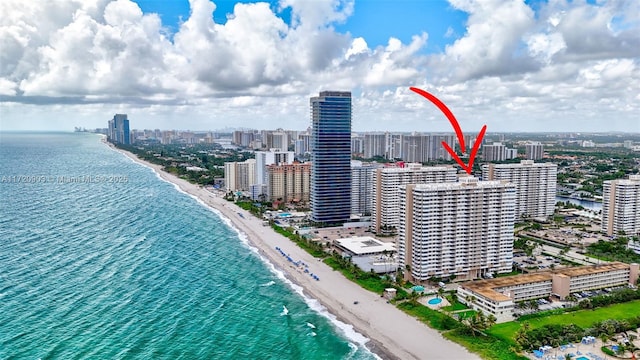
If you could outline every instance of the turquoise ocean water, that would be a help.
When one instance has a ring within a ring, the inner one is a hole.
[[[0,141],[0,359],[371,359],[375,357],[362,346],[365,339],[328,315],[315,300],[303,297],[300,288],[290,283],[248,245],[246,239],[213,211],[159,178],[148,168],[137,164],[103,144],[98,135],[78,133],[1,133]]]

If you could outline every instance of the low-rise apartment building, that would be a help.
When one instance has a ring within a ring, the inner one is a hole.
[[[498,323],[512,321],[516,302],[534,299],[544,298],[555,295],[563,299],[573,293],[584,291],[631,284],[635,284],[638,278],[639,270],[639,264],[627,264],[619,262],[614,262],[603,264],[563,269],[550,272],[546,272],[468,282],[460,285],[457,291],[457,297],[459,301],[476,310],[482,311],[486,315],[492,315],[496,317]]]

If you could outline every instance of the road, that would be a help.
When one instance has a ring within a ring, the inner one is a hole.
[[[560,256],[562,249],[548,245],[541,244],[542,248],[542,252],[563,259],[583,265],[590,265],[607,263],[607,261],[597,259],[581,254],[580,254],[573,250],[570,250],[564,254]]]

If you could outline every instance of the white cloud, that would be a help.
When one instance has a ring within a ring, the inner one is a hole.
[[[353,56],[363,53],[369,54],[370,53],[370,49],[369,49],[365,39],[361,37],[358,37],[353,40],[351,45],[347,51],[346,50],[345,59],[348,59],[347,60]]]
[[[132,0],[61,0],[50,2],[28,2],[10,0],[0,1],[0,62],[0,97],[4,127],[23,118],[25,113],[61,114],[66,128],[81,124],[81,117],[91,115],[100,127],[105,121],[95,114],[128,113],[150,127],[217,128],[226,126],[307,128],[308,121],[308,97],[326,88],[354,91],[354,129],[438,131],[450,130],[448,123],[433,105],[408,90],[409,85],[419,86],[441,97],[471,132],[486,123],[490,131],[541,129],[606,129],[627,128],[640,111],[640,1],[624,0],[594,5],[582,1],[552,0],[533,11],[523,0],[450,0],[451,6],[468,14],[466,31],[440,53],[426,54],[429,33],[415,34],[408,44],[396,39],[390,26],[388,44],[370,48],[365,37],[353,38],[334,29],[356,15],[353,1],[323,0],[280,0],[280,10],[290,7],[293,21],[287,25],[267,3],[237,4],[225,25],[213,22],[215,4],[208,0],[190,0],[191,13],[171,38],[156,14],[144,14]],[[451,27],[446,36],[455,35]]]
[[[447,47],[444,54],[433,64],[439,66],[444,75],[438,77],[451,77],[456,81],[476,78],[488,75],[503,75],[531,68],[531,63],[527,57],[518,55],[516,51],[521,44],[523,36],[534,22],[534,13],[522,0],[494,0],[484,1],[450,0],[453,7],[469,13],[466,34]]]
[[[527,43],[529,54],[533,57],[547,64],[551,62],[553,56],[567,47],[562,36],[558,33],[553,33],[551,34],[535,34],[529,37]]]

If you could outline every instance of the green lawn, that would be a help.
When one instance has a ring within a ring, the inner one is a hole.
[[[524,360],[528,359],[524,356],[517,354],[509,343],[490,336],[473,336],[461,333],[460,331],[454,330],[452,331],[444,332],[443,335],[446,338],[462,345],[466,348],[475,353],[479,354],[482,359],[499,360]]]
[[[526,320],[530,325],[532,329],[541,327],[550,324],[575,324],[584,329],[589,328],[593,323],[609,319],[615,319],[620,320],[640,316],[640,299],[629,303],[615,304],[607,307],[590,310],[583,310],[554,315]],[[514,321],[495,325],[487,332],[493,335],[514,344],[513,336],[521,326],[522,321]]]
[[[461,303],[457,302],[456,301],[453,305],[442,307],[442,310],[451,312],[454,311],[469,309],[467,306]]]
[[[477,312],[478,311],[472,310],[467,310],[469,311],[465,311],[456,313],[459,319],[465,319],[474,316]]]
[[[438,311],[430,309],[426,306],[416,303],[415,304],[409,301],[405,301],[397,305],[398,308],[407,313],[417,318],[421,321],[428,324],[431,327],[438,330],[451,330],[459,327],[460,323],[447,315]]]

